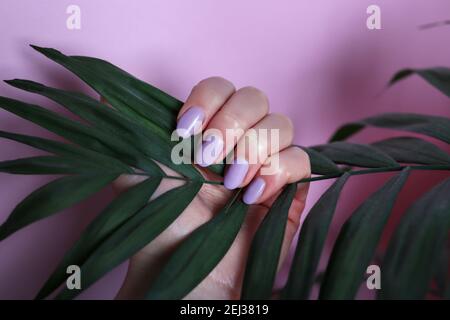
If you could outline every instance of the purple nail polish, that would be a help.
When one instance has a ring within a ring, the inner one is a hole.
[[[255,203],[260,197],[264,191],[266,184],[263,178],[259,177],[253,181],[247,188],[243,196],[243,199],[244,203],[249,204],[249,205]]]
[[[227,189],[231,190],[237,188],[242,183],[245,178],[249,168],[249,166],[248,162],[244,159],[237,159],[233,161],[233,162],[228,168],[225,175],[224,180],[224,185]]]
[[[204,121],[205,115],[202,108],[194,106],[185,112],[178,121],[176,130],[178,135],[184,139],[188,138],[201,128],[202,123],[203,119]]]
[[[201,167],[206,167],[214,163],[214,162],[222,152],[224,144],[220,136],[212,135],[206,138],[202,145],[202,147],[197,150],[196,157],[196,161]]]

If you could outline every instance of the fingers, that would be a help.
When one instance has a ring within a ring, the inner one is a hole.
[[[281,190],[284,185],[298,181],[304,178],[309,177],[311,173],[309,159],[308,155],[301,149],[297,147],[290,147],[269,157],[253,178],[251,182],[247,187],[243,196],[243,201],[248,204],[264,203],[266,201],[270,201]]]
[[[180,111],[178,116],[177,127],[177,134],[183,138],[188,138],[199,130],[204,129],[206,125],[210,120],[235,91],[233,84],[227,80],[219,77],[211,77],[201,81],[192,89],[191,93]]]
[[[244,87],[235,92],[213,117],[209,123],[203,135],[203,145],[198,150],[195,157],[198,164],[205,167],[222,160],[228,154],[232,151],[238,141],[244,136],[245,132],[260,121],[268,113],[269,107],[268,101],[264,94],[259,90],[252,87]]]
[[[219,162],[227,155],[234,151],[224,177],[224,186],[229,190],[241,187],[247,187],[244,194],[244,201],[249,204],[266,202],[272,197],[287,183],[296,181],[310,175],[309,159],[305,152],[298,148],[288,148],[292,142],[294,134],[294,128],[289,118],[279,114],[269,114],[269,104],[265,95],[259,90],[252,87],[245,87],[236,91],[231,83],[223,78],[214,77],[203,80],[194,88],[180,112],[177,127],[177,131],[181,137],[188,137],[196,132],[194,126],[203,131],[202,147],[196,149],[195,160],[199,165],[205,167]]]
[[[228,168],[225,175],[224,182],[224,186],[229,189],[246,186],[252,180],[256,173],[268,157],[291,145],[294,133],[293,126],[289,118],[280,114],[269,114],[248,131],[245,134],[239,141],[236,147],[235,158]]]

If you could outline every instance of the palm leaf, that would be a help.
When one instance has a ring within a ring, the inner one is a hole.
[[[137,252],[154,239],[168,227],[185,209],[195,197],[201,187],[201,183],[193,182],[171,190],[152,201],[129,219],[110,235],[106,240],[96,247],[90,256],[80,267],[83,271],[82,284],[83,289],[88,287],[102,276]],[[57,295],[57,299],[71,299],[78,295],[81,291],[64,289]]]
[[[435,68],[419,69],[405,69],[401,70],[394,75],[390,81],[388,85],[392,85],[414,74],[417,74],[440,91],[449,97],[450,97],[450,69],[445,67],[433,67]]]
[[[113,80],[117,83],[127,88],[132,92],[135,90],[139,92],[137,93],[145,98],[149,97],[153,100],[157,100],[164,108],[168,108],[176,118],[177,115],[183,104],[184,103],[163,91],[149,84],[138,79],[127,72],[104,60],[96,58],[83,56],[73,56],[71,57],[83,62],[86,66],[102,73],[106,74],[108,78]]]
[[[450,144],[450,119],[444,117],[407,113],[387,113],[371,117],[355,122],[347,124],[341,127],[335,132],[330,140],[332,142],[346,139],[368,126],[391,129],[410,132],[417,133],[436,138]]]
[[[63,259],[37,295],[36,299],[43,299],[56,289],[60,284],[64,282],[67,276],[66,269],[69,265],[77,265],[81,266],[104,240],[138,211],[146,205],[149,199],[160,183],[161,178],[147,179],[124,192],[111,202],[91,223],[82,234],[76,244],[66,254]],[[83,279],[84,277],[84,269],[83,271]]]
[[[159,167],[140,150],[134,146],[136,145],[147,150],[153,141],[142,134],[136,134],[136,125],[116,111],[89,97],[80,93],[65,91],[48,87],[32,81],[15,79],[17,80],[9,80],[5,82],[15,87],[31,92],[40,94],[49,98],[63,106],[81,118],[86,120],[106,134],[101,135],[103,140],[107,139],[107,145],[113,146],[111,149],[115,150],[121,158],[132,165],[150,173],[161,174]]]
[[[232,244],[240,229],[245,217],[248,206],[241,201],[234,198],[230,203],[225,206],[221,212],[216,215],[213,219],[196,229],[179,247],[171,257],[166,265],[153,283],[146,297],[149,299],[181,299],[199,284],[213,269],[221,260]]]
[[[6,221],[0,228],[0,240],[2,240],[14,232],[36,221],[49,216],[73,205],[85,199],[95,193],[118,177],[118,174],[84,174],[80,175],[64,177],[53,181],[41,187],[32,193],[16,206]]]
[[[410,170],[406,168],[398,175],[390,179],[384,186],[369,197],[352,215],[343,226],[335,243],[326,271],[320,292],[320,299],[353,299],[355,296],[360,285],[367,267],[374,255],[380,237],[391,211],[398,194],[402,188],[406,180]]]
[[[338,141],[323,145],[315,146],[310,148],[319,152],[323,155],[335,162],[338,163],[361,167],[367,167],[371,168],[395,166],[399,165],[392,157],[380,150],[372,146]]]
[[[341,171],[339,168],[334,162],[324,155],[317,151],[312,148],[302,147],[298,146],[301,148],[308,154],[310,161],[312,174],[325,175],[339,174]]]
[[[422,139],[411,137],[395,137],[372,143],[373,146],[387,154],[399,162],[410,163],[436,165],[445,164],[450,164],[450,155],[449,155],[433,144]]]
[[[298,242],[290,272],[287,284],[283,290],[282,295],[282,299],[308,299],[312,287],[314,283],[315,274],[318,266],[322,251],[334,213],[336,209],[338,199],[345,184],[350,176],[349,173],[345,173],[323,194],[310,211],[301,228]]]
[[[447,179],[433,188],[413,204],[407,211],[395,232],[387,250],[382,267],[383,273],[381,280],[380,299],[423,299],[428,292],[434,272],[437,268],[441,252],[445,249],[450,228],[450,179]]]
[[[24,135],[2,131],[0,129],[0,137],[19,142],[28,145],[37,149],[43,150],[75,161],[97,164],[99,166],[103,167],[105,171],[120,173],[130,173],[134,171],[119,160],[85,148],[78,146],[38,137]]]
[[[158,134],[166,139],[171,137],[166,133],[173,130],[175,123],[175,119],[172,112],[164,107],[163,105],[144,93],[136,87],[122,75],[118,77],[108,69],[104,69],[104,64],[97,68],[98,61],[86,63],[83,59],[67,56],[54,49],[31,46],[37,51],[66,68],[74,73],[89,85],[108,101],[113,107],[118,109],[132,119],[139,123],[143,124]]]
[[[272,206],[259,227],[253,239],[248,258],[244,278],[241,297],[243,300],[270,299],[277,270],[288,217],[289,209],[291,205],[298,186],[294,183],[287,186],[280,195]]]
[[[105,168],[85,161],[79,161],[74,159],[54,156],[39,156],[35,157],[24,158],[0,162],[0,172],[3,172],[15,174],[30,174],[34,175],[43,174],[65,174],[88,173],[97,173],[105,170]]]

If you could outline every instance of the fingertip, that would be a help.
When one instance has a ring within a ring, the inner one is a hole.
[[[252,181],[247,187],[244,193],[243,198],[243,202],[249,205],[257,203],[260,199],[262,194],[263,194],[266,187],[266,183],[264,179],[262,177],[258,177]]]

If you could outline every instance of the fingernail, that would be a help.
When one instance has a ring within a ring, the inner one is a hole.
[[[224,143],[220,136],[215,135],[211,135],[206,138],[202,145],[201,149],[198,149],[196,155],[196,161],[201,167],[206,167],[214,163],[214,162],[218,157],[223,149]]]
[[[256,202],[260,197],[264,191],[266,184],[263,178],[259,177],[253,181],[247,188],[244,194],[243,199],[244,203],[248,204],[252,204]]]
[[[204,112],[203,112],[202,108],[194,106],[184,113],[178,121],[176,130],[178,135],[184,139],[189,137],[194,134],[197,128],[201,128],[202,121],[204,120],[205,116]]]
[[[227,189],[231,190],[236,188],[242,183],[245,178],[246,175],[249,168],[248,162],[244,159],[236,159],[229,167],[225,175],[224,180],[224,185]]]

